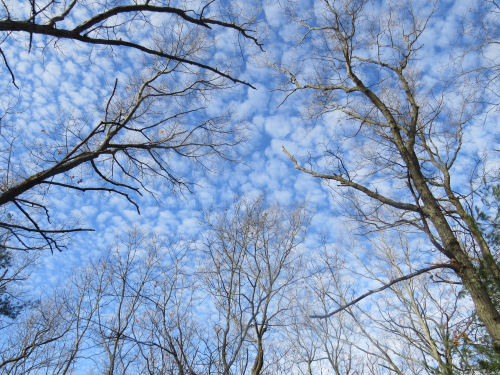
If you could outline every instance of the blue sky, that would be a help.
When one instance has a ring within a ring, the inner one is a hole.
[[[168,155],[168,165],[174,173],[192,183],[189,189],[174,189],[162,179],[146,178],[146,186],[153,193],[131,194],[141,210],[140,216],[132,203],[117,194],[68,191],[52,187],[39,196],[49,208],[53,223],[89,227],[95,231],[74,234],[66,242],[67,248],[62,252],[42,252],[25,287],[28,299],[51,294],[55,288],[65,287],[75,272],[111,250],[117,239],[125,238],[132,228],[174,242],[190,241],[190,250],[206,231],[204,212],[222,210],[240,197],[254,198],[263,195],[269,204],[277,203],[289,207],[305,203],[312,217],[307,237],[299,249],[313,270],[323,267],[321,257],[325,249],[333,259],[339,250],[345,264],[341,277],[350,284],[353,296],[378,285],[388,277],[387,260],[393,255],[404,270],[440,260],[440,256],[423,236],[410,232],[403,240],[395,233],[371,237],[355,237],[360,228],[345,214],[352,208],[344,198],[345,188],[312,177],[297,170],[283,150],[283,146],[304,166],[310,161],[316,170],[325,171],[336,168],[331,158],[325,157],[325,149],[339,151],[357,178],[383,194],[397,197],[401,183],[387,177],[386,172],[372,173],[374,155],[388,155],[388,150],[376,154],[378,144],[368,137],[352,137],[358,128],[343,115],[331,110],[318,117],[312,110],[318,97],[313,91],[300,90],[287,97],[287,78],[279,68],[297,72],[297,77],[305,82],[319,76],[324,65],[315,53],[326,53],[329,46],[313,34],[306,37],[305,23],[320,25],[325,14],[321,1],[215,1],[209,12],[231,9],[249,17],[256,16],[255,35],[263,44],[264,51],[230,30],[215,27],[204,34],[190,34],[194,38],[201,36],[202,60],[221,69],[230,68],[233,76],[252,84],[256,89],[240,84],[231,84],[223,90],[208,92],[206,98],[187,97],[153,106],[154,110],[173,114],[187,107],[204,109],[186,118],[193,122],[228,114],[227,129],[238,131],[245,141],[225,150],[232,162],[213,157],[202,158],[205,167],[174,154]],[[10,164],[17,174],[27,176],[47,165],[43,158],[51,152],[57,157],[57,147],[68,128],[76,134],[87,132],[102,119],[103,109],[117,79],[117,97],[125,101],[135,93],[134,83],[147,73],[151,58],[130,49],[106,49],[63,40],[51,41],[46,37],[34,37],[30,52],[28,35],[13,34],[0,44],[15,75],[18,88],[14,87],[6,67],[1,64],[0,87],[0,114],[8,113],[1,121],[0,149],[3,154],[13,139]],[[464,75],[453,81],[447,80],[460,68],[470,70],[497,63],[500,57],[499,44],[490,44],[479,50],[469,49],[477,42],[479,19],[489,23],[498,34],[498,21],[489,14],[478,13],[478,2],[440,0],[419,41],[419,50],[410,64],[411,74],[418,83],[418,98],[422,104],[422,116],[431,113],[440,102],[443,110],[434,124],[441,135],[434,140],[439,151],[453,145],[453,122],[460,113],[466,119],[469,109],[481,114],[469,118],[463,128],[463,146],[452,170],[452,184],[456,190],[465,194],[470,191],[470,175],[486,170],[492,181],[500,175],[498,82],[490,81],[490,90],[482,97],[490,102],[473,103],[474,87]],[[383,19],[389,6],[393,6],[397,13],[399,0],[370,1],[366,23]],[[386,83],[387,76],[366,69],[362,74],[384,95],[398,89]],[[299,281],[295,298],[314,312],[318,298]],[[65,178],[77,184],[93,184],[97,179],[84,167],[70,172]],[[432,11],[431,1],[417,0],[413,2],[416,17],[425,17]],[[69,26],[92,14],[91,8],[77,6],[73,17],[63,22]],[[412,251],[408,254],[391,253],[391,246],[384,247],[381,238],[398,248],[407,240]],[[199,267],[200,252],[192,251],[183,261],[192,269]],[[166,80],[169,85],[181,87],[193,77],[180,74]],[[138,38],[150,39],[153,30],[146,26],[129,30]],[[334,285],[333,278],[317,273],[310,283]],[[29,9],[12,0],[13,17],[29,13]],[[375,311],[387,301],[367,300],[363,306],[368,311]],[[373,56],[375,51],[364,44],[359,53],[364,56]],[[169,22],[167,31],[182,30],[181,24]],[[151,21],[160,26],[166,20],[156,15]],[[189,6],[194,8],[201,2],[189,1]],[[441,98],[440,92],[447,84],[449,88]],[[397,15],[407,22],[408,13]],[[202,306],[207,311],[214,311],[214,306]],[[336,79],[325,74],[323,80]],[[471,308],[464,302],[464,312]]]
[[[72,236],[65,252],[44,253],[28,284],[36,295],[63,284],[74,268],[85,265],[108,249],[118,237],[125,235],[130,228],[137,227],[143,232],[173,238],[198,239],[203,230],[203,210],[228,205],[237,197],[265,195],[267,201],[288,205],[304,201],[314,215],[304,251],[316,252],[322,237],[333,247],[346,242],[345,233],[353,229],[342,214],[343,205],[336,194],[337,188],[330,189],[322,182],[296,170],[282,150],[283,144],[299,161],[306,161],[310,154],[323,167],[325,162],[321,157],[324,146],[337,136],[342,128],[351,126],[335,113],[329,113],[319,118],[307,119],[307,111],[312,95],[309,91],[297,92],[284,101],[285,95],[280,89],[284,79],[272,64],[300,69],[304,78],[315,72],[308,38],[298,48],[295,43],[305,33],[302,26],[291,21],[278,1],[263,1],[257,15],[256,36],[263,41],[265,52],[260,51],[248,41],[243,41],[243,58],[239,53],[234,32],[215,28],[208,36],[207,60],[215,65],[234,61],[234,76],[251,83],[256,89],[240,85],[209,95],[205,116],[216,116],[229,109],[231,113],[230,126],[244,128],[246,141],[231,149],[228,154],[239,162],[208,161],[207,170],[179,158],[172,157],[171,162],[178,174],[193,182],[192,191],[172,192],[169,186],[158,180],[150,181],[155,197],[147,193],[135,197],[141,209],[141,215],[122,197],[105,193],[80,193],[51,189],[45,198],[55,223],[76,223],[96,230]],[[90,124],[99,120],[99,111],[112,89],[115,78],[121,85],[122,93],[126,93],[126,83],[140,71],[145,56],[122,48],[111,59],[108,51],[66,41],[59,41],[44,48],[45,37],[35,37],[29,52],[27,35],[18,34],[1,45],[14,72],[19,89],[13,88],[7,71],[3,65],[0,85],[3,98],[12,98],[14,109],[9,118],[14,127],[16,153],[12,161],[21,170],[31,174],[38,169],[29,150],[35,145],[43,151],[56,141],[61,125],[74,118],[83,119]],[[440,84],[450,58],[449,51],[465,39],[458,37],[458,26],[461,19],[471,14],[471,1],[441,1],[421,40],[422,45],[414,64],[420,70],[423,93]],[[466,186],[473,160],[487,155],[487,169],[498,172],[500,156],[493,150],[500,140],[498,107],[469,123],[465,129],[463,152],[457,161],[454,176],[455,187]],[[482,54],[474,52],[467,56],[465,65],[472,67],[500,56],[498,44],[485,49]],[[319,2],[297,1],[295,7],[297,15],[322,18]],[[340,145],[350,160],[355,160],[359,149],[370,147],[368,140],[351,140]],[[419,14],[429,13],[429,1],[415,1],[415,8]],[[393,181],[380,180],[377,186],[380,191],[392,191]],[[460,105],[450,93],[447,98],[450,108]],[[233,7],[251,8],[251,4],[231,1]]]
[[[134,206],[121,197],[104,193],[90,193],[66,192],[53,189],[46,197],[53,221],[61,223],[78,222],[81,226],[94,228],[95,232],[72,236],[65,252],[46,253],[31,280],[33,288],[59,285],[75,266],[80,266],[101,253],[130,228],[137,227],[147,233],[154,233],[170,237],[184,236],[198,238],[203,209],[228,204],[240,196],[265,194],[269,202],[278,202],[286,205],[306,200],[314,207],[327,207],[328,195],[317,182],[305,175],[296,173],[281,150],[281,145],[286,141],[291,148],[299,139],[302,147],[311,147],[321,135],[321,130],[308,129],[291,100],[278,108],[282,95],[270,91],[279,84],[275,72],[268,65],[268,57],[249,44],[244,45],[253,56],[242,58],[235,49],[235,33],[215,29],[209,43],[214,43],[216,57],[221,60],[231,59],[242,65],[234,75],[253,84],[257,89],[241,86],[216,93],[207,104],[207,116],[216,116],[230,107],[233,117],[231,126],[245,128],[246,142],[228,152],[238,163],[229,163],[218,160],[208,160],[209,170],[204,170],[180,159],[171,160],[179,175],[196,184],[192,188],[193,192],[183,191],[175,193],[161,181],[152,181],[156,197],[146,194],[136,198],[141,208],[141,215],[137,214]],[[115,59],[110,58],[109,51],[92,50],[87,46],[66,41],[58,41],[56,48],[42,48],[47,38],[35,36],[31,53],[27,48],[26,35],[14,35],[15,41],[3,48],[15,74],[19,90],[13,87],[7,74],[2,75],[2,87],[15,98],[19,95],[16,111],[9,119],[15,124],[19,137],[15,144],[20,151],[14,161],[19,167],[26,166],[27,173],[37,171],[29,151],[33,144],[42,151],[60,138],[59,130],[66,116],[85,119],[89,124],[99,120],[99,108],[111,92],[113,81],[117,78],[124,86],[138,68],[137,60],[143,60],[144,56],[125,49],[117,51]],[[265,28],[269,34],[265,41],[265,49],[271,50],[273,42],[281,40],[282,28],[286,20],[274,3],[264,6],[264,13],[259,15],[259,27]],[[334,228],[334,219],[328,215],[320,221]],[[267,16],[271,21],[268,28]],[[73,174],[78,179],[78,171]]]

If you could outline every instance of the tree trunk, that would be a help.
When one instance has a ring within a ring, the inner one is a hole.
[[[258,338],[257,348],[257,352],[251,372],[251,375],[260,375],[263,365],[264,355],[262,343],[262,339]]]
[[[441,240],[443,247],[443,253],[452,261],[456,272],[462,280],[464,286],[470,294],[473,301],[479,318],[484,324],[493,341],[493,345],[496,352],[500,354],[500,315],[494,305],[488,290],[481,279],[478,270],[473,264],[469,255],[462,249],[441,208],[427,185],[425,178],[422,173],[416,156],[412,150],[408,152],[405,148],[402,154],[408,166],[411,176],[416,188],[419,193],[424,204],[423,210],[433,224]]]

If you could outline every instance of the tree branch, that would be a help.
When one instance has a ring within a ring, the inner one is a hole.
[[[282,146],[283,151],[290,159],[294,164],[296,169],[307,173],[313,176],[318,178],[330,180],[334,180],[338,182],[343,186],[351,187],[359,191],[370,197],[375,199],[384,204],[386,204],[396,208],[415,212],[420,213],[422,212],[418,206],[408,203],[401,202],[395,201],[378,193],[371,190],[366,187],[355,182],[345,178],[340,175],[331,174],[333,175],[318,173],[310,169],[300,166],[294,157],[288,152],[284,146]]]
[[[17,32],[15,31],[27,32],[31,34],[36,34],[52,36],[59,38],[75,40],[86,43],[99,45],[118,46],[132,48],[148,54],[168,59],[189,65],[195,66],[212,72],[235,83],[240,83],[255,89],[257,89],[248,82],[236,78],[231,75],[209,65],[196,61],[173,55],[157,50],[149,48],[137,43],[119,39],[107,39],[93,38],[86,35],[82,35],[74,30],[59,29],[46,25],[35,24],[30,22],[8,20],[0,21],[0,31],[8,31]]]
[[[331,312],[324,315],[319,315],[317,314],[308,316],[311,318],[322,319],[326,319],[336,314],[357,303],[367,297],[371,295],[382,291],[386,289],[399,282],[407,280],[417,276],[421,274],[426,273],[432,270],[442,268],[447,268],[454,269],[453,265],[449,263],[440,263],[421,269],[409,274],[392,280],[388,283],[378,288],[369,291],[348,303],[341,306],[337,309]]]

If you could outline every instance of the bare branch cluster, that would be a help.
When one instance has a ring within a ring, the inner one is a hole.
[[[63,115],[61,121],[42,130],[42,139],[24,147],[15,139],[20,135],[16,105],[5,108],[1,123],[2,156],[0,196],[2,211],[0,226],[9,237],[7,246],[12,249],[40,249],[61,250],[69,233],[92,229],[58,223],[52,219],[46,195],[64,190],[83,193],[100,191],[120,195],[139,211],[137,196],[154,190],[152,183],[159,178],[174,189],[189,187],[189,180],[175,170],[173,161],[185,159],[204,167],[209,165],[211,156],[226,157],[227,150],[241,140],[237,127],[229,124],[226,112],[210,117],[205,112],[211,92],[229,87],[233,84],[251,85],[231,75],[230,70],[216,67],[207,58],[209,32],[226,29],[260,47],[259,43],[249,28],[252,18],[227,20],[205,15],[214,13],[211,1],[196,9],[169,6],[162,1],[151,1],[96,4],[84,1],[30,1],[28,8],[4,0],[0,29],[3,35],[0,45],[5,65],[12,76],[12,82],[16,86],[15,71],[5,52],[19,46],[24,35],[28,38],[28,52],[42,41],[48,54],[57,52],[51,48],[63,39],[72,41],[76,49],[87,45],[104,47],[111,61],[114,55],[125,62],[124,54],[133,49],[145,62],[128,82],[119,82],[112,71],[108,73],[113,84],[108,90],[109,96],[101,98],[101,108],[84,119]],[[31,155],[20,163],[21,155]]]
[[[309,109],[320,116],[332,112],[339,113],[339,135],[318,159],[318,164],[329,166],[324,170],[312,166],[307,168],[284,148],[285,152],[297,169],[327,182],[337,182],[336,191],[348,190],[343,196],[352,201],[353,216],[367,232],[391,229],[400,226],[422,233],[455,271],[474,300],[477,312],[494,340],[496,350],[500,353],[500,313],[495,306],[497,297],[481,274],[486,271],[497,289],[500,285],[500,267],[474,217],[474,198],[477,192],[478,165],[470,169],[470,188],[456,185],[454,173],[457,164],[464,163],[462,157],[465,131],[480,117],[489,94],[483,87],[472,84],[469,76],[449,62],[436,85],[422,83],[421,51],[424,47],[422,39],[437,10],[437,2],[432,2],[426,11],[417,11],[418,4],[410,2],[402,8],[387,1],[382,10],[369,1],[323,1],[322,6],[323,17],[311,17],[312,21],[302,22],[305,31],[299,45],[314,48],[314,55],[299,66],[315,66],[306,72],[292,70],[286,67],[277,67],[287,79],[284,89],[288,95],[306,90],[315,94]],[[353,138],[358,141],[359,149],[351,150],[343,148],[342,140]],[[485,66],[480,72],[497,81],[496,67]],[[490,171],[480,176],[488,179],[490,174],[498,176],[498,171]]]
[[[251,374],[263,374],[273,352],[263,344],[280,325],[291,304],[288,292],[297,279],[294,269],[297,258],[295,251],[303,240],[308,220],[302,208],[289,212],[277,206],[266,210],[262,200],[240,201],[228,212],[212,217],[208,224],[207,244],[200,250],[188,243],[180,242],[165,247],[156,239],[147,238],[137,231],[132,231],[129,236],[89,266],[78,270],[69,285],[24,312],[15,323],[0,327],[2,334],[13,331],[13,335],[0,340],[0,371],[8,373],[46,371],[50,373],[68,374],[88,362],[97,370],[111,375],[116,373],[177,374],[188,375],[214,373],[232,374],[236,371],[244,372],[252,360]],[[191,256],[197,251],[206,255],[206,264],[198,271],[193,270]]]

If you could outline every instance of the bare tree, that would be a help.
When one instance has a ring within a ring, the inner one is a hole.
[[[476,374],[474,364],[463,357],[460,346],[467,342],[470,331],[470,302],[459,297],[461,285],[449,279],[452,275],[441,272],[435,275],[423,274],[395,283],[383,295],[372,302],[372,306],[363,308],[360,306],[349,311],[355,321],[365,320],[378,337],[384,337],[384,342],[391,343],[386,357],[391,358],[390,366],[396,363],[403,369],[402,373]],[[382,236],[372,243],[371,251],[375,251],[379,260],[377,267],[365,268],[366,275],[382,284],[386,284],[385,279],[405,275],[412,272],[422,258],[417,248],[410,249],[407,237],[400,232],[396,239],[389,239]],[[360,318],[356,317],[354,311],[358,312]]]
[[[209,218],[210,231],[206,241],[206,250],[208,257],[208,264],[204,272],[207,287],[219,316],[215,329],[218,357],[218,372],[227,375],[234,373],[247,373],[247,367],[251,364],[251,375],[260,375],[265,367],[265,339],[278,321],[279,316],[288,309],[290,302],[286,293],[295,280],[293,271],[294,251],[303,240],[307,223],[307,218],[303,209],[298,209],[288,212],[284,208],[274,207],[266,209],[262,198],[255,200],[241,200],[222,214]],[[248,354],[248,344],[254,353]]]
[[[339,375],[359,374],[363,373],[364,365],[363,361],[356,357],[354,346],[349,340],[353,331],[351,322],[345,318],[345,313],[336,315],[334,319],[319,320],[310,318],[310,315],[319,311],[325,311],[330,305],[328,299],[329,295],[325,289],[326,285],[316,285],[318,281],[324,278],[331,278],[329,274],[316,270],[317,274],[307,279],[307,285],[301,292],[302,297],[296,298],[297,304],[291,321],[287,321],[287,338],[283,344],[289,346],[288,351],[283,357],[281,362],[289,363],[291,368],[288,372],[310,375],[328,373]],[[362,340],[360,336],[356,336],[356,343]]]
[[[163,374],[194,375],[200,373],[205,373],[205,365],[203,361],[207,349],[202,340],[201,323],[195,319],[194,296],[197,284],[192,275],[185,271],[186,249],[176,250],[172,247],[169,254],[156,254],[169,260],[162,259],[154,272],[153,283],[153,289],[144,290],[142,294],[148,309],[142,309],[132,332],[130,339],[137,343],[140,356],[143,360],[135,360],[139,363],[138,372],[152,374]]]
[[[291,94],[303,90],[311,90],[317,94],[311,108],[315,114],[336,114],[338,132],[320,159],[325,170],[315,167],[313,161],[306,167],[284,148],[296,168],[328,183],[337,183],[351,201],[357,219],[366,231],[391,229],[397,225],[415,229],[426,235],[433,247],[448,262],[442,266],[452,268],[472,297],[477,313],[490,335],[496,351],[500,353],[500,315],[495,305],[496,295],[482,275],[485,271],[496,286],[500,286],[500,267],[474,217],[473,200],[475,186],[455,185],[455,168],[461,156],[465,130],[485,109],[476,103],[487,101],[487,93],[482,88],[472,86],[462,73],[451,69],[441,75],[443,84],[429,85],[423,81],[423,67],[419,66],[422,39],[433,20],[436,4],[426,2],[425,12],[415,8],[424,4],[410,2],[403,7],[388,1],[381,7],[367,0],[325,1],[321,3],[321,15],[300,18],[306,30],[301,46],[307,45],[316,50],[309,60],[301,62],[307,71],[295,71],[287,67],[279,67],[288,79],[287,91]],[[355,149],[349,149],[341,142],[355,139]],[[491,69],[482,72],[493,78],[496,73]]]
[[[56,365],[65,351],[65,338],[71,330],[73,321],[66,315],[65,306],[58,297],[42,301],[24,313],[7,327],[2,327],[2,333],[4,337],[1,342],[0,371],[6,374],[21,374],[41,372]]]
[[[199,328],[192,315],[192,299],[188,295],[194,291],[186,286],[189,275],[184,269],[185,250],[175,246],[165,247],[158,240],[144,237],[136,231],[91,265],[77,271],[71,282],[64,288],[57,289],[51,298],[45,297],[8,326],[0,327],[1,336],[0,343],[0,372],[7,374],[35,374],[42,373],[58,375],[70,374],[77,369],[91,367],[100,373],[115,374],[139,373],[189,375],[204,373],[204,359],[207,347],[202,345]]]
[[[204,113],[211,92],[237,84],[251,85],[231,75],[229,65],[217,67],[211,63],[211,53],[215,52],[208,39],[223,29],[234,31],[235,37],[260,46],[248,28],[253,18],[227,11],[217,17],[218,6],[212,1],[201,2],[195,9],[188,9],[190,2],[181,2],[177,8],[164,1],[136,1],[114,2],[33,0],[21,2],[2,1],[0,50],[4,65],[12,77],[12,84],[22,90],[22,79],[16,78],[16,62],[9,52],[24,44],[30,53],[38,53],[39,47],[43,46],[43,53],[57,53],[58,43],[64,40],[87,56],[86,46],[104,50],[112,61],[126,61],[126,53],[134,50],[134,76],[128,81],[119,81],[114,72],[109,72],[108,96],[100,97],[102,106],[85,118],[63,114],[42,130],[43,142],[33,141],[26,145],[19,141],[23,134],[17,118],[18,111],[29,103],[16,102],[17,90],[10,88],[5,94],[5,107],[0,115],[1,182],[0,205],[2,210],[0,226],[9,237],[7,247],[14,249],[61,249],[63,238],[69,233],[88,229],[52,222],[46,195],[62,190],[78,192],[101,191],[121,195],[139,210],[135,197],[145,191],[151,191],[151,178],[156,177],[166,180],[172,188],[186,186],[188,181],[174,169],[173,159],[182,158],[205,166],[209,155],[222,156],[227,147],[240,141],[235,127],[228,125],[226,114],[214,117]]]
[[[457,64],[463,75],[471,77],[471,83],[475,86],[483,90],[487,91],[491,99],[488,101],[497,108],[500,103],[497,87],[500,73],[500,63],[495,54],[495,47],[500,44],[500,38],[498,38],[498,26],[495,20],[500,16],[500,4],[495,0],[486,0],[478,7],[473,7],[471,11],[463,17],[461,34],[471,39],[462,47],[458,47],[454,53],[457,57]],[[482,58],[481,64],[472,65],[466,62],[467,58],[474,52]]]
[[[356,240],[352,245],[351,256],[331,249],[325,249],[320,259],[314,262],[313,272],[307,282],[308,297],[300,299],[301,313],[296,315],[302,321],[291,333],[292,353],[299,353],[303,358],[299,369],[308,374],[334,373],[339,374],[482,374],[477,365],[477,358],[467,357],[467,343],[473,340],[470,325],[470,302],[459,298],[461,285],[439,278],[443,273],[434,275],[423,274],[395,283],[385,290],[355,304],[345,307],[338,313],[328,318],[318,319],[310,317],[314,314],[326,315],[338,306],[345,306],[359,291],[359,285],[370,284],[387,285],[387,280],[410,273],[424,258],[416,248],[410,249],[406,236],[402,233],[394,239],[381,235],[365,246]],[[370,259],[369,266],[363,263]],[[351,282],[354,277],[356,285]]]

